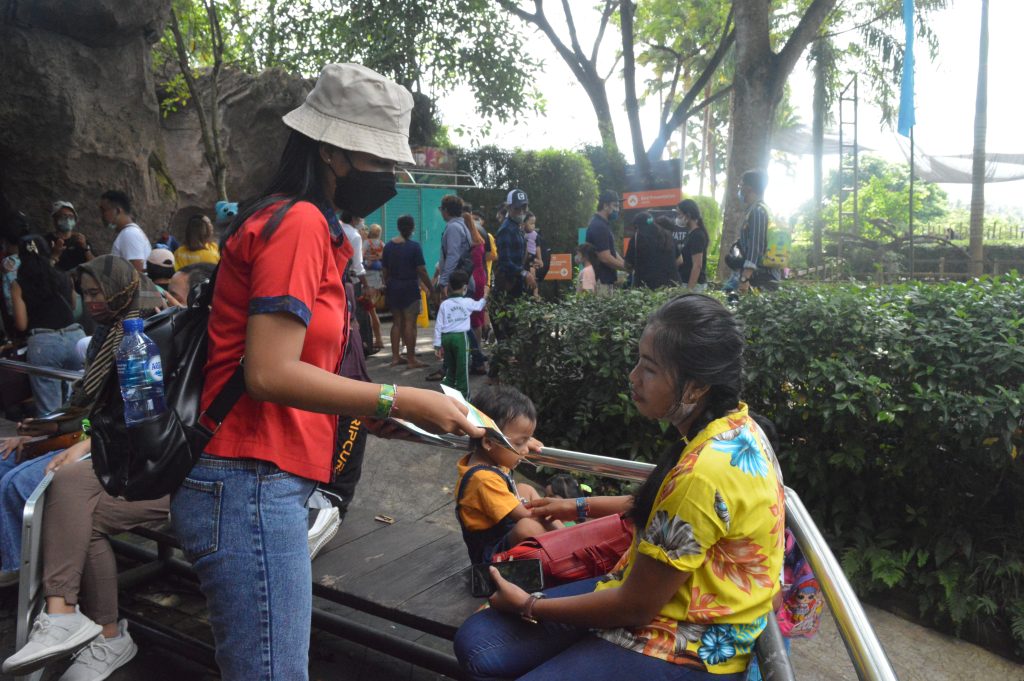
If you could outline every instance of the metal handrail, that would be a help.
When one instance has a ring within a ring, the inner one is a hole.
[[[855,593],[840,565],[796,492],[785,487],[787,523],[818,581],[836,622],[838,631],[847,649],[858,677],[862,681],[898,681],[896,674]],[[539,453],[531,454],[527,460],[535,465],[636,482],[645,480],[656,467],[652,464],[550,447],[545,447]],[[48,368],[8,359],[0,359],[0,367],[28,374],[42,375],[76,381],[83,373]],[[450,442],[468,447],[468,437],[443,436]]]
[[[0,368],[5,368],[19,373],[57,379],[72,382],[79,380],[82,376],[84,372],[80,371],[68,370],[36,365],[15,360],[0,358]]]
[[[787,486],[785,490],[787,523],[818,581],[835,620],[838,631],[845,645],[857,675],[861,681],[898,681],[896,674],[855,593],[839,563],[796,492]],[[554,448],[544,448],[541,453],[528,457],[531,462],[548,467],[635,481],[644,481],[655,466],[649,463],[630,461]]]

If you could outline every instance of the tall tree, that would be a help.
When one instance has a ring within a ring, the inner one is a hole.
[[[970,236],[969,240],[970,260],[970,272],[972,276],[981,276],[983,272],[983,234],[985,201],[984,196],[986,168],[987,100],[987,85],[989,0],[981,0],[981,22],[979,46],[979,62],[975,114],[972,183],[972,192],[970,208]]]
[[[218,199],[227,200],[227,166],[220,134],[219,79],[224,63],[225,43],[218,6],[215,0],[202,0],[203,19],[209,42],[211,63],[209,71],[209,101],[203,101],[195,75],[192,54],[186,44],[186,38],[179,15],[181,11],[192,12],[196,8],[190,3],[178,2],[171,10],[170,30],[172,34],[178,66],[198,118],[204,152],[204,159],[211,173]],[[191,15],[191,22],[193,30],[197,23]]]
[[[782,99],[785,83],[801,54],[818,33],[837,0],[813,0],[806,9],[778,52],[772,49],[771,0],[742,0],[733,4],[736,34],[735,75],[733,83],[727,180],[728,189],[725,194],[722,244],[736,241],[742,223],[743,209],[735,190],[744,171],[756,168],[764,169],[768,166],[772,128],[764,122],[774,120],[777,108]],[[724,262],[726,249],[722,249],[719,272],[728,272]]]
[[[600,7],[601,15],[598,29],[589,53],[583,49],[573,13],[568,0],[561,0],[561,8],[567,29],[567,36],[563,37],[556,31],[545,11],[543,0],[534,0],[530,3],[507,0],[498,0],[502,7],[526,23],[534,26],[544,34],[569,68],[586,93],[596,114],[599,134],[608,159],[615,165],[621,157],[615,135],[615,129],[605,83],[614,70],[615,63],[606,75],[602,75],[598,67],[600,49],[610,21],[618,4],[615,0],[603,0]],[[613,168],[613,176],[621,177],[623,173],[621,168]],[[524,8],[526,4],[532,4],[532,11]]]

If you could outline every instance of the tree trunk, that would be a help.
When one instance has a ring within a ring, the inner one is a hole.
[[[731,107],[727,178],[723,212],[723,233],[718,272],[724,277],[729,271],[724,261],[728,248],[738,237],[744,218],[744,209],[736,193],[743,173],[752,169],[766,170],[770,157],[770,142],[778,105],[781,101],[784,85],[799,57],[817,34],[828,14],[835,5],[836,0],[813,0],[781,50],[775,54],[771,48],[771,0],[743,0],[734,2],[736,58]]]
[[[986,156],[987,112],[987,81],[989,0],[982,0],[981,8],[982,12],[980,36],[979,62],[975,117],[972,180],[972,192],[970,208],[970,274],[975,277],[983,275],[983,231],[984,227]]]
[[[811,265],[818,266],[822,263],[823,201],[823,155],[825,118],[827,114],[827,81],[829,64],[825,54],[830,47],[823,38],[814,48],[815,53],[814,66],[815,81],[813,101],[813,117],[812,128],[814,163],[814,202]]]
[[[704,191],[705,175],[707,171],[709,156],[713,159],[713,155],[709,155],[708,149],[710,140],[711,106],[705,108],[703,119],[702,140],[700,167],[700,178],[699,195],[704,195]],[[710,85],[705,88],[705,98],[710,97]],[[714,172],[712,164],[712,173]],[[712,186],[714,185],[712,180]]]
[[[623,53],[623,73],[625,89],[625,100],[630,130],[634,161],[641,175],[647,182],[650,178],[650,166],[643,141],[643,137],[639,115],[639,106],[636,93],[636,76],[633,34],[633,15],[636,8],[631,0],[621,0],[620,7],[620,19],[622,35]]]

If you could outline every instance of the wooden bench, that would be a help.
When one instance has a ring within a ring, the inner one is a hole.
[[[470,595],[468,570],[470,562],[461,536],[426,517],[400,519],[391,525],[374,519],[373,511],[352,508],[338,532],[312,563],[314,596],[451,641],[462,622],[485,602]],[[465,678],[453,655],[315,607],[312,614],[313,627],[456,679]],[[195,580],[191,567],[174,553],[180,546],[168,527],[157,529],[140,528],[131,533],[156,544],[156,551],[118,537],[111,540],[116,552],[138,564],[119,573],[119,586],[123,591],[170,573]],[[40,542],[44,496],[52,476],[47,476],[29,498],[24,511],[22,575],[17,627],[17,648],[25,644],[33,619],[42,607]],[[122,613],[142,637],[215,669],[212,646],[122,607]],[[784,681],[794,677],[782,647],[781,635],[773,616],[770,626],[758,641],[758,657],[773,661],[766,679]],[[41,679],[42,671],[26,678]]]

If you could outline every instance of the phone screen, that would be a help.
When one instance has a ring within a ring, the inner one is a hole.
[[[480,597],[489,597],[496,589],[489,572],[491,565],[497,568],[502,577],[526,591],[531,593],[543,589],[543,576],[540,559],[525,559],[521,560],[506,561],[490,564],[472,565],[471,584],[471,591],[473,596]]]

